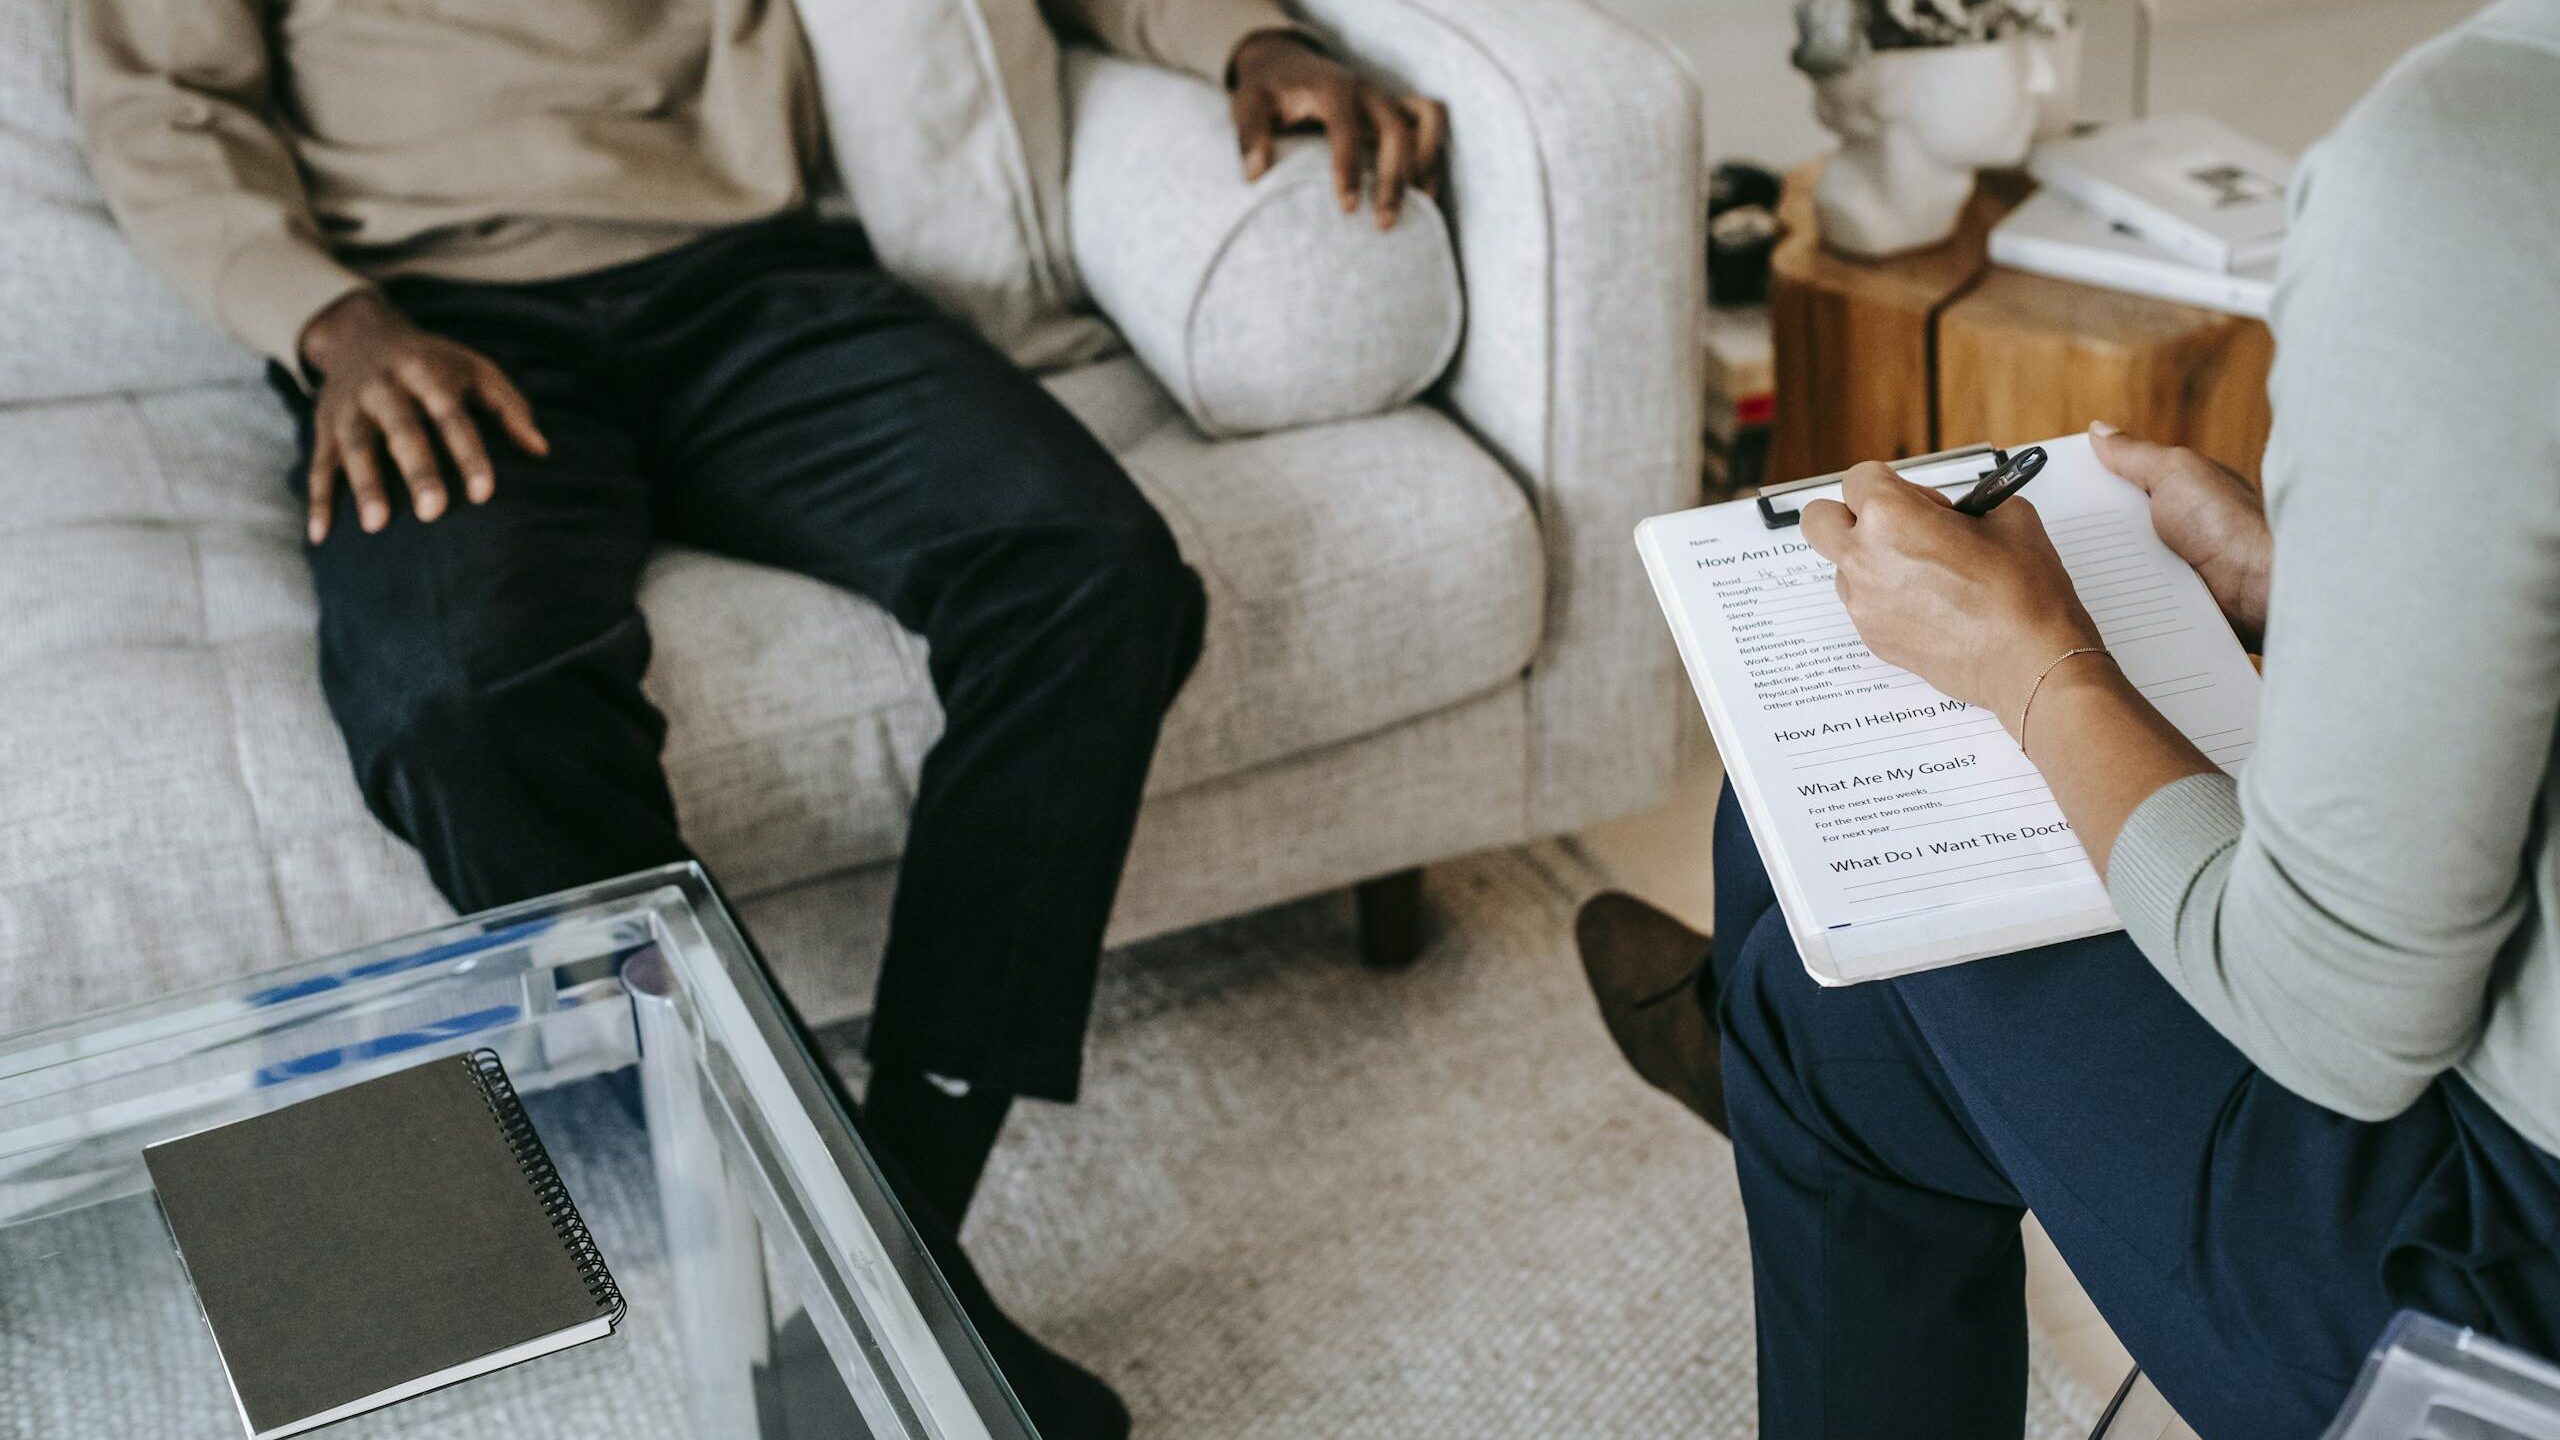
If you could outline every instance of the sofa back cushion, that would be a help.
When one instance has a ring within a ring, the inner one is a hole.
[[[71,109],[66,0],[0,0],[0,404],[177,387],[255,377],[258,363],[192,309],[124,243],[84,162]]]
[[[1043,370],[1097,357],[1117,344],[1104,322],[1077,311],[1084,299],[1067,239],[1065,126],[1059,44],[1034,0],[797,0],[814,63],[838,174],[884,265],[969,322],[1022,365]]]

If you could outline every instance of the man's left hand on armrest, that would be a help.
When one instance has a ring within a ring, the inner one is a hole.
[[[1439,168],[1447,132],[1446,110],[1437,100],[1400,93],[1366,78],[1291,31],[1268,30],[1249,35],[1237,47],[1228,73],[1231,105],[1247,180],[1258,180],[1273,163],[1276,134],[1283,129],[1320,128],[1332,149],[1337,198],[1344,214],[1357,210],[1364,178],[1374,167],[1377,225],[1382,230],[1394,227],[1408,186],[1437,197]]]

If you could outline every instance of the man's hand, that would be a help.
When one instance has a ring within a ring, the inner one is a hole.
[[[1438,168],[1447,132],[1446,110],[1438,101],[1394,92],[1366,79],[1289,32],[1269,31],[1249,36],[1237,49],[1231,68],[1231,106],[1248,182],[1260,179],[1273,162],[1276,131],[1283,128],[1321,127],[1331,145],[1338,202],[1345,215],[1357,210],[1364,173],[1375,156],[1377,226],[1383,231],[1395,225],[1408,186],[1436,195]]]
[[[450,503],[445,458],[458,470],[464,494],[474,504],[486,502],[495,491],[494,468],[470,407],[475,403],[495,417],[514,443],[535,456],[549,452],[529,403],[496,364],[472,349],[425,332],[412,324],[376,292],[358,291],[331,305],[305,327],[300,343],[303,360],[322,377],[313,412],[313,450],[308,478],[308,536],[319,544],[329,535],[337,475],[343,469],[365,533],[380,532],[392,519],[382,454],[387,451],[418,519],[429,523],[445,513]]]
[[[2196,569],[2244,645],[2254,651],[2263,643],[2272,559],[2272,537],[2259,494],[2234,472],[2188,449],[2170,447],[2126,436],[2104,423],[2091,426],[2092,446],[2101,463],[2147,492],[2154,529],[2169,548]]]

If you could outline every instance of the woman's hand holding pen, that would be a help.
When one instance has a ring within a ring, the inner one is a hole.
[[[2143,697],[2100,648],[2102,640],[2031,503],[2015,498],[1975,517],[1957,513],[1947,498],[1871,461],[1847,473],[1841,501],[1805,505],[1799,522],[1808,544],[1835,564],[1836,588],[1859,634],[1874,654],[1921,677],[1941,692],[1991,709],[2041,772],[2092,861],[2104,873],[2125,820],[2163,786],[2215,767]],[[2126,440],[2109,430],[2096,436],[2098,458],[2146,491],[2157,530],[2175,552],[2196,566],[2245,638],[2254,639],[2264,615],[2270,545],[2255,497],[2236,477],[2187,452]],[[2029,735],[2024,713],[2032,700],[2035,719]]]
[[[1835,565],[1837,590],[1861,637],[1878,657],[1917,675],[1942,692],[1992,710],[2014,735],[2030,688],[2059,655],[2102,642],[2034,508],[2025,499],[2012,499],[1979,518],[1958,515],[1939,491],[1912,484],[1881,463],[1868,462],[1847,473],[1841,501],[1818,501],[1804,507],[1800,524],[1806,542]]]
[[[2272,537],[2259,494],[2235,473],[2195,452],[2134,438],[2102,423],[2091,427],[2092,445],[2099,461],[2148,493],[2153,526],[2165,544],[2198,571],[2244,646],[2255,652],[2263,642],[2272,556]]]

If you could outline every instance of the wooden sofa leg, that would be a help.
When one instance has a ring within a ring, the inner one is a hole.
[[[1404,969],[1418,959],[1424,947],[1423,870],[1417,867],[1369,880],[1356,886],[1360,951],[1363,964],[1374,970]]]

